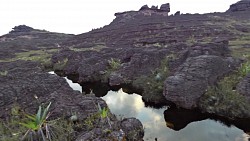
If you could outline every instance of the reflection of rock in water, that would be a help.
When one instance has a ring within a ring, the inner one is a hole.
[[[173,107],[170,108],[164,111],[164,116],[166,123],[167,126],[172,129],[178,131],[184,128],[190,123],[196,121],[198,121],[206,119],[206,115],[200,113],[200,112],[192,110],[181,109]]]
[[[101,97],[107,94],[107,93],[110,89],[109,85],[106,83],[97,82],[94,82],[90,83],[81,83],[81,85],[84,93],[85,92],[87,94],[88,94],[92,91],[97,97]]]
[[[229,127],[234,126],[235,126],[242,130],[247,134],[250,135],[250,124],[249,119],[242,120],[237,119],[231,120],[213,115],[209,114],[205,114],[200,112],[196,110],[190,110],[179,108],[173,107],[173,106],[164,111],[164,118],[166,122],[166,126],[174,130],[178,131],[186,127],[189,123],[203,120],[207,119],[211,119],[217,121],[218,121]]]

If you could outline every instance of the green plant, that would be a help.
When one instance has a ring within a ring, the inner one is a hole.
[[[246,62],[246,63],[241,64],[241,68],[239,70],[240,75],[243,77],[244,77],[248,74],[250,73],[250,62]]]
[[[100,117],[103,119],[107,117],[108,115],[108,108],[104,107],[105,108],[101,108],[100,104],[98,102],[98,108]]]
[[[152,74],[147,75],[143,75],[137,78],[133,81],[132,85],[138,89],[142,89],[143,91],[142,95],[144,100],[153,102],[158,103],[159,103],[163,102],[165,98],[164,97],[162,94],[163,91],[164,81],[167,77],[169,74],[169,72],[168,63],[170,59],[176,59],[176,55],[172,54],[168,55],[169,56],[164,57],[160,63],[160,64],[156,69],[152,70]]]
[[[41,140],[43,141],[52,140],[53,134],[49,123],[47,120],[49,116],[50,115],[48,111],[51,104],[50,102],[47,107],[43,109],[40,105],[36,115],[32,115],[26,114],[24,115],[29,119],[25,122],[20,122],[20,124],[28,129],[22,139],[23,140],[27,139],[30,140]]]
[[[111,127],[110,120],[108,116],[109,110],[107,107],[101,108],[100,104],[98,103],[99,116],[100,115],[102,121],[106,118],[108,123],[111,129]]]
[[[119,69],[119,68],[121,65],[121,61],[118,59],[110,58],[112,59],[108,60],[109,65],[111,70],[114,70],[112,71]]]
[[[247,102],[247,99],[243,96],[239,94],[236,90],[237,85],[241,80],[243,78],[248,74],[250,73],[250,67],[249,62],[247,62],[242,64],[240,68],[234,73],[230,75],[225,77],[221,80],[218,82],[216,87],[209,87],[206,92],[200,99],[199,105],[202,109],[206,109],[207,112],[212,113],[216,113],[223,116],[229,116],[227,117],[234,115],[238,116],[242,116],[242,113],[247,114],[250,108],[249,102]]]

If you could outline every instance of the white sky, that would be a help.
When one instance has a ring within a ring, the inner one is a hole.
[[[70,33],[74,34],[78,34],[86,32],[92,30],[90,29],[101,27],[108,24],[115,18],[114,13],[118,12],[122,12],[132,10],[137,10],[143,5],[148,4],[148,6],[156,5],[160,5],[164,3],[170,3],[171,13],[175,13],[177,11],[181,11],[181,13],[200,13],[219,12],[223,12],[227,10],[230,5],[238,1],[239,0],[156,0],[90,0],[0,0],[0,35],[6,34],[15,26],[23,24],[39,29],[43,29],[54,32]]]

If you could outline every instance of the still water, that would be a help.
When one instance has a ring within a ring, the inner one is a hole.
[[[247,135],[243,130],[242,130],[232,125],[228,126],[225,125],[219,121],[212,120],[202,114],[198,114],[192,111],[184,110],[173,109],[168,107],[163,107],[159,109],[148,107],[146,107],[140,95],[134,94],[128,94],[123,92],[121,88],[118,92],[110,91],[106,95],[100,98],[105,100],[111,111],[114,114],[119,118],[123,118],[134,117],[140,120],[144,126],[145,130],[144,140],[149,141],[154,141],[156,137],[158,141],[249,141],[249,131]],[[78,84],[73,82],[65,77],[64,77],[72,88],[73,89],[82,92],[82,87]],[[52,71],[48,73],[54,74]],[[249,126],[248,122],[246,126]]]
[[[111,112],[119,116],[126,117],[135,117],[139,119],[143,124],[145,128],[145,133],[144,140],[153,141],[156,137],[160,141],[248,141],[249,135],[245,134],[242,130],[237,128],[234,126],[228,127],[219,122],[210,119],[206,119],[189,123],[187,126],[184,125],[183,129],[179,129],[176,131],[166,126],[166,122],[164,118],[164,110],[166,114],[168,107],[166,107],[159,109],[150,108],[145,106],[140,95],[134,94],[129,94],[124,93],[121,89],[117,92],[110,91],[106,96],[102,97],[106,102],[110,108]],[[178,118],[189,118],[187,117],[175,117]],[[171,123],[167,123],[170,124],[171,127]]]

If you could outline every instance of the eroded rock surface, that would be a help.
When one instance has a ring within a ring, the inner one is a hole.
[[[240,64],[235,57],[243,57],[249,54],[249,38],[250,32],[249,21],[250,17],[249,10],[242,10],[240,13],[234,12],[199,14],[184,14],[173,16],[168,16],[169,4],[164,4],[160,8],[144,6],[141,10],[116,13],[116,18],[108,25],[98,29],[93,30],[87,33],[76,35],[69,35],[53,33],[24,26],[15,27],[10,33],[0,37],[0,63],[5,67],[7,63],[18,61],[30,61],[37,62],[37,66],[41,64],[43,68],[52,70],[81,84],[84,90],[90,92],[91,88],[94,92],[99,92],[103,95],[110,90],[116,90],[120,88],[126,89],[130,93],[136,92],[141,95],[144,100],[149,102],[166,104],[169,99],[179,106],[187,108],[193,108],[197,107],[197,101],[200,96],[204,94],[208,86],[215,87],[219,80],[235,71]],[[38,87],[30,77],[35,78],[36,75],[47,81],[52,81],[57,80],[59,83],[56,91],[47,91],[54,94],[56,98],[61,91],[72,93],[64,87],[60,90],[59,86],[66,86],[61,79],[42,73],[41,70],[34,70],[29,76],[23,75],[28,78],[26,87],[33,90],[37,87],[43,92],[48,90]],[[1,72],[3,81],[2,85],[9,91],[15,95],[10,84],[20,83],[17,90],[26,93],[31,93],[20,88],[24,82],[19,79],[15,80],[12,76],[11,70],[2,68]],[[42,92],[33,92],[42,98],[46,99]],[[19,73],[17,78],[21,77],[22,71],[18,71],[13,74]],[[237,4],[244,3],[248,3],[248,1],[242,1]],[[2,98],[9,99],[5,94]],[[44,81],[44,86],[47,86]]]
[[[220,57],[211,55],[203,55],[196,57],[192,57],[188,59],[182,64],[174,75],[167,78],[165,82],[164,96],[165,96],[167,100],[171,101],[184,108],[189,109],[197,108],[197,105],[200,97],[205,93],[208,86],[211,86],[215,84],[218,79],[234,69],[236,68],[231,68],[231,67],[230,63],[226,60]]]
[[[250,0],[240,0],[242,1],[238,1],[237,3],[231,5],[228,11],[226,12],[233,12],[246,11],[250,11]]]
[[[93,118],[92,124],[100,126],[94,126],[90,128],[84,127],[78,129],[75,135],[78,135],[78,132],[84,132],[92,135],[92,138],[101,139],[111,139],[108,137],[112,137],[109,132],[118,132],[121,126],[121,122],[117,120],[115,116],[110,113],[109,122],[104,122],[98,114],[99,110],[97,104],[103,109],[104,107],[108,108],[104,100],[101,99],[92,94],[86,95],[81,94],[79,91],[74,91],[68,84],[65,79],[54,74],[50,74],[41,70],[41,67],[39,63],[26,61],[15,61],[10,63],[4,63],[0,62],[1,67],[0,68],[0,112],[0,119],[5,120],[9,119],[12,115],[12,111],[18,109],[26,113],[33,114],[37,112],[37,108],[41,105],[51,103],[50,110],[51,114],[49,118],[54,119],[61,118],[69,121],[79,122],[83,122],[91,117]],[[124,138],[129,137],[128,134],[123,134]],[[144,136],[136,136],[138,140]],[[136,133],[142,133],[140,132],[135,132]],[[135,130],[136,128],[140,126],[136,126]],[[130,123],[133,124],[134,122]]]

